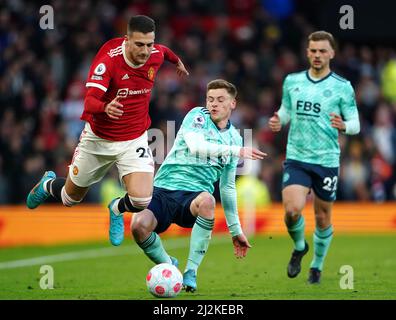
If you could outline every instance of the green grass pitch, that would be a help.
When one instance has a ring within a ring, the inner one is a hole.
[[[214,236],[208,251],[198,272],[198,289],[194,294],[183,292],[175,299],[221,300],[302,299],[396,299],[396,235],[335,235],[323,271],[321,284],[312,286],[306,283],[309,266],[313,253],[312,238],[308,238],[310,245],[310,251],[303,260],[301,274],[295,279],[287,279],[286,268],[292,248],[292,242],[287,236],[269,235],[251,238],[252,248],[245,259],[237,260],[233,255],[233,249],[229,236]],[[107,243],[81,244],[62,246],[40,247],[6,248],[0,249],[0,299],[126,299],[141,300],[156,299],[146,290],[145,277],[148,271],[153,265],[130,239],[126,239],[120,247],[112,247]],[[163,241],[170,254],[178,258],[183,272],[188,252],[189,238],[170,238]],[[41,265],[52,265],[54,272],[54,289],[40,289],[40,269]],[[344,264],[353,267],[353,289],[340,289],[340,281],[343,276],[339,270]]]

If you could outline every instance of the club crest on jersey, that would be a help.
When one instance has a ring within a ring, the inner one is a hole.
[[[195,117],[193,123],[193,127],[198,128],[202,128],[204,126],[205,120],[203,116],[199,115]]]
[[[74,166],[73,169],[73,175],[76,175],[74,176],[78,175],[79,171],[78,167],[76,166]]]
[[[97,65],[94,71],[94,74],[99,75],[103,75],[105,73],[106,69],[106,67],[104,63],[99,63],[101,64]]]
[[[152,67],[150,67],[148,71],[148,78],[151,80],[153,80],[154,76],[154,68]]]
[[[332,93],[331,90],[327,90],[329,89],[326,90],[323,92],[323,96],[329,98],[327,97],[331,97]]]

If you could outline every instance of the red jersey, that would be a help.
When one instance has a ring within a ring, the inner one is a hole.
[[[124,38],[115,38],[105,43],[98,52],[94,59],[89,72],[86,87],[90,90],[100,89],[104,93],[100,99],[103,103],[98,110],[92,111],[92,108],[85,103],[81,119],[89,122],[94,133],[98,136],[107,140],[118,141],[132,140],[140,136],[149,128],[151,121],[148,111],[151,93],[156,75],[165,59],[175,64],[178,62],[179,58],[168,48],[162,45],[154,44],[150,57],[145,64],[139,67],[134,66],[128,59],[125,52],[125,47]],[[113,100],[117,95],[123,97],[119,101],[123,106],[123,114],[119,119],[115,120],[111,119],[104,111],[104,106]]]

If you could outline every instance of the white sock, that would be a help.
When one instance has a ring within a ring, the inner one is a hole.
[[[121,199],[119,197],[118,200],[117,198],[115,202],[114,200],[114,202],[111,209],[112,209],[113,213],[116,215],[122,215],[122,212],[121,214],[118,208],[118,205]]]
[[[77,204],[81,202],[82,201],[78,201],[74,200],[66,193],[65,186],[64,186],[61,191],[61,195],[62,201],[65,206],[70,207]]]
[[[51,193],[50,190],[47,189],[47,186],[50,181],[55,180],[53,179],[49,179],[51,180],[47,180],[43,185],[44,192],[45,190],[47,193]]]

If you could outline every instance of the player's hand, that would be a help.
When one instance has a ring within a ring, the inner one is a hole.
[[[184,65],[180,59],[179,60],[176,66],[176,73],[180,76],[186,75],[187,77],[189,74],[189,73],[186,69]]]
[[[123,113],[122,107],[123,109],[123,105],[118,101],[122,98],[120,96],[116,96],[111,102],[106,105],[104,110],[108,116],[112,119],[119,119],[120,115],[121,117]]]
[[[345,131],[346,127],[344,122],[341,117],[341,116],[335,113],[330,113],[331,119],[331,123],[332,127],[337,129],[341,131]]]
[[[280,120],[278,113],[279,112],[274,112],[274,114],[269,120],[269,125],[270,129],[274,132],[279,132],[281,129],[281,125],[282,127]]]
[[[264,158],[267,154],[255,148],[246,147],[242,147],[240,150],[239,155],[240,158],[256,160],[260,159],[260,160]]]
[[[243,258],[246,256],[248,249],[252,247],[249,242],[245,235],[243,233],[239,235],[232,237],[232,240],[234,248],[234,253],[237,259]]]

